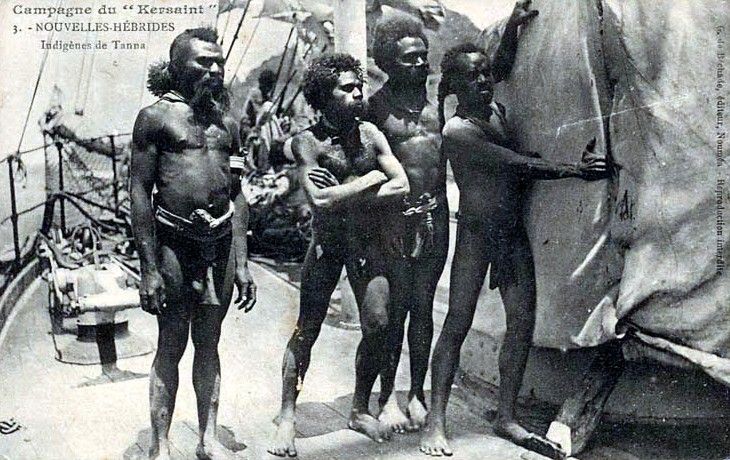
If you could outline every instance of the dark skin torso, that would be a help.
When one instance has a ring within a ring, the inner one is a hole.
[[[406,171],[411,189],[411,196],[417,197],[426,192],[431,193],[445,189],[446,175],[446,159],[442,155],[440,149],[441,136],[438,118],[438,107],[424,98],[421,104],[411,107],[399,106],[392,96],[393,91],[387,85],[371,97],[369,117],[384,133],[395,155]]]
[[[316,162],[318,166],[326,169],[334,175],[340,183],[345,184],[372,171],[379,170],[379,165],[370,128],[361,124],[345,135],[334,134],[320,123],[301,134],[293,142],[300,145],[307,144],[308,150],[307,155]],[[346,221],[348,228],[364,230],[370,227],[374,216],[363,207],[353,206],[334,210],[313,210],[316,223],[326,230],[333,230]]]
[[[231,197],[231,187],[232,183],[229,164],[229,155],[237,150],[236,140],[232,134],[230,124],[221,119],[205,120],[194,119],[192,110],[187,104],[162,101],[148,109],[152,120],[158,122],[152,127],[158,149],[157,175],[155,181],[157,192],[155,200],[166,209],[185,218],[196,209],[206,209],[212,216],[220,216],[227,211]]]
[[[346,183],[350,177],[363,175],[378,168],[376,153],[373,149],[369,137],[370,133],[365,129],[357,128],[350,134],[342,136],[330,134],[327,130],[318,125],[310,130],[312,138],[316,139],[316,148],[313,153],[319,166],[327,169],[342,183]]]
[[[473,164],[465,160],[467,155],[473,155],[473,152],[462,152],[460,147],[445,143],[444,148],[451,161],[455,180],[460,192],[459,205],[459,212],[467,215],[480,216],[489,220],[497,228],[519,224],[521,220],[525,182],[524,177],[505,171],[501,171],[497,168],[475,168]],[[462,126],[474,132],[475,136],[484,136],[488,142],[509,149],[513,149],[513,144],[509,137],[509,133],[495,112],[491,114],[488,124],[482,124],[480,128],[467,118],[456,116],[450,120],[449,124]]]

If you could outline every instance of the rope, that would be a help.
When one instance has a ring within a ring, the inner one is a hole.
[[[220,37],[220,41],[219,46],[223,47],[225,36],[226,33],[228,28],[232,10],[229,10],[226,15],[226,20],[224,24],[223,30]],[[216,18],[216,24],[220,16],[220,13]]]
[[[82,103],[81,109],[81,113],[84,113],[85,111],[88,98],[92,81],[92,76],[94,69],[95,60],[96,52],[96,47],[92,51],[89,69],[88,72],[88,76],[86,79],[86,84],[84,97]]]
[[[252,1],[248,1],[244,9],[231,43],[227,53],[225,57],[225,62],[227,62],[237,38],[246,16]]]
[[[55,141],[43,145],[22,151],[14,152],[10,152],[3,154],[3,158],[0,159],[0,163],[7,161],[10,157],[14,156],[18,158],[25,154],[34,152],[45,148],[50,147],[55,145]],[[111,135],[110,134],[100,135],[102,136],[79,139],[79,142],[91,142],[107,138]],[[133,134],[129,131],[128,133],[114,134],[114,137],[130,136]]]
[[[250,47],[253,39],[260,24],[262,17],[258,16],[254,28],[247,42],[243,52],[234,72],[233,77],[237,75],[239,70]]]
[[[72,193],[64,192],[57,192],[51,195],[50,197],[43,201],[35,204],[30,207],[18,212],[17,217],[33,211],[38,208],[54,201],[58,198],[62,197],[70,200],[77,199],[85,203],[107,211],[114,212],[113,208],[106,206],[83,197],[83,196],[112,186],[114,184],[106,184],[106,185],[85,190],[81,192]],[[12,218],[12,216],[8,216],[0,220],[0,225],[4,224]]]
[[[19,151],[26,131],[31,112],[37,93],[46,62],[50,51],[46,49],[43,56],[41,63],[39,72],[37,77],[32,95],[30,104],[28,108],[18,144],[17,151]],[[51,39],[49,38],[49,44]]]

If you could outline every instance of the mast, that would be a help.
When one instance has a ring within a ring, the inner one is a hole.
[[[350,54],[359,60],[364,69],[367,67],[366,4],[366,0],[333,0],[334,20],[335,51],[339,53],[346,53]]]

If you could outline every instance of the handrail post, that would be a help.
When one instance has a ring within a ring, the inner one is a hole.
[[[116,148],[115,144],[114,135],[109,136],[112,154],[113,186],[113,195],[114,201],[115,217],[119,217],[119,193],[117,171],[117,161]]]
[[[15,257],[15,263],[16,267],[20,265],[21,261],[21,253],[19,239],[18,219],[16,195],[13,167],[13,163],[14,157],[10,156],[8,159],[9,184],[10,188],[11,214],[11,219],[13,234],[13,238]]]
[[[62,154],[63,144],[59,141],[54,142],[58,152],[58,163],[59,193],[60,191],[59,200],[60,207],[61,227],[62,233],[66,233],[66,224],[65,201],[65,197],[62,195],[65,190],[63,168],[63,158]]]

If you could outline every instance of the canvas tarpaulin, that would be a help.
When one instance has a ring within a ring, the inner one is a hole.
[[[544,157],[562,162],[577,161],[584,146],[593,136],[615,166],[615,174],[608,180],[590,183],[573,179],[537,182],[533,187],[525,216],[535,257],[538,286],[538,321],[535,337],[536,345],[561,348],[597,345],[633,329],[641,342],[656,351],[668,352],[700,366],[716,379],[730,384],[730,273],[720,266],[730,255],[730,228],[724,224],[724,208],[730,201],[727,163],[718,160],[718,137],[726,128],[718,126],[718,97],[727,97],[727,89],[718,87],[719,39],[724,39],[728,13],[727,3],[719,0],[660,2],[617,0],[574,1],[536,0],[532,4],[541,14],[522,31],[514,69],[508,81],[497,86],[496,99],[507,105],[510,127],[521,149],[540,152]],[[487,49],[493,49],[501,31],[497,25],[480,37]]]

